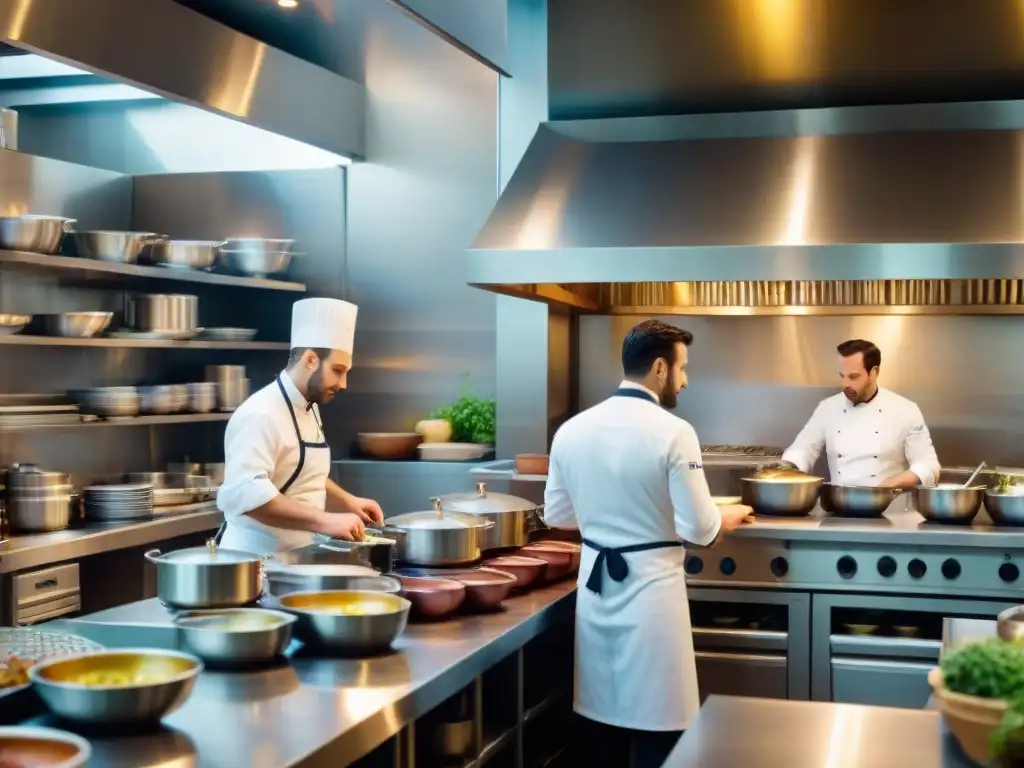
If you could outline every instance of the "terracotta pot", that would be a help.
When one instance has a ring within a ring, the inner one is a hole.
[[[989,760],[989,739],[994,730],[999,727],[1008,708],[1008,702],[1004,700],[984,698],[956,693],[947,690],[943,683],[941,669],[935,668],[929,672],[928,681],[933,690],[937,704],[947,724],[963,751],[971,760],[980,765],[987,765]]]
[[[515,456],[515,473],[523,475],[547,476],[549,469],[549,459],[548,455],[540,454],[520,454]]]
[[[362,451],[373,458],[384,460],[394,460],[410,458],[415,455],[416,448],[423,440],[422,436],[416,433],[359,433],[357,437],[359,445]]]

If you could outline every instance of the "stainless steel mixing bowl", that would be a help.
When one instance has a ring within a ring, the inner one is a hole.
[[[742,503],[751,507],[758,514],[793,517],[805,516],[811,512],[817,503],[822,479],[808,476],[804,478],[771,478],[765,479],[741,478],[741,495]]]
[[[218,256],[218,264],[230,271],[253,277],[263,277],[280,274],[287,270],[293,256],[292,252],[280,251],[234,250],[220,249]]]
[[[51,336],[74,338],[89,338],[97,336],[105,330],[111,323],[113,316],[113,312],[89,311],[87,312],[68,312],[45,315],[44,320],[45,332]]]
[[[935,487],[917,487],[913,489],[914,504],[918,512],[928,521],[950,524],[970,525],[980,510],[985,490],[985,485],[967,487],[948,485]]]
[[[863,518],[880,517],[886,510],[901,491],[897,489],[878,487],[844,485],[825,483],[821,486],[820,498],[823,509],[827,512],[838,516]]]
[[[984,497],[984,505],[993,523],[997,525],[1008,526],[1024,526],[1024,494],[1001,494],[986,490]]]
[[[369,655],[387,650],[406,626],[411,603],[399,596],[382,592],[352,591],[327,591],[323,592],[297,592],[282,597],[279,602],[281,609],[296,615],[295,635],[305,642],[343,655]]]
[[[0,248],[46,254],[56,254],[59,250],[64,237],[76,220],[58,216],[36,215],[25,215],[21,216],[0,217]]]
[[[78,231],[70,234],[77,256],[85,258],[117,263],[136,264],[140,254],[146,246],[161,238],[156,233],[120,231]]]
[[[226,666],[267,663],[280,656],[291,642],[292,626],[296,621],[296,616],[275,610],[251,608],[238,608],[221,610],[188,612],[175,617],[174,622],[177,628],[179,648],[211,664]]]

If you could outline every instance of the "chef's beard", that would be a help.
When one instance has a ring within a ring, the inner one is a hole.
[[[855,405],[859,404],[867,399],[866,397],[867,391],[859,392],[849,388],[847,388],[842,391],[850,403]]]
[[[660,404],[667,409],[674,409],[678,402],[678,393],[670,382],[666,381],[659,395]]]
[[[311,374],[307,384],[307,396],[308,402],[320,405],[324,405],[330,402],[333,398],[336,392],[325,388],[323,382],[323,369],[321,367]]]

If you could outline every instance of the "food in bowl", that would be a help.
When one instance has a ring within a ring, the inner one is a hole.
[[[48,662],[34,667],[31,674],[33,680],[64,685],[98,688],[141,687],[163,684],[179,677],[197,672],[202,667],[199,661],[183,654],[170,654],[165,651],[114,651],[91,653]]]
[[[390,614],[399,610],[402,606],[385,593],[348,592],[339,590],[334,591],[295,593],[281,597],[280,604],[284,609],[348,616],[372,616]]]
[[[88,742],[80,736],[56,729],[36,727],[0,727],[0,768],[76,768],[85,764],[91,755],[91,748]]]

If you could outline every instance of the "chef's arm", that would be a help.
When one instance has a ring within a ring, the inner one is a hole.
[[[559,445],[558,435],[556,434],[549,460],[549,467],[544,497],[545,504],[543,513],[544,523],[549,527],[575,530],[579,528],[577,517],[568,491],[563,484],[559,467],[559,455],[561,451]]]
[[[326,481],[326,499],[328,510],[339,512],[348,512],[353,507],[355,496],[346,491],[333,481],[329,477]]]
[[[697,435],[690,425],[681,421],[669,448],[668,461],[669,490],[674,512],[675,530],[682,540],[700,546],[709,546],[715,542],[722,530],[722,515],[710,492],[702,465],[702,455]]]
[[[825,427],[825,414],[822,405],[819,405],[792,444],[782,455],[782,460],[790,463],[803,472],[808,473],[812,470],[820,455],[825,445],[826,436]]]
[[[915,406],[909,416],[909,425],[905,440],[905,455],[910,469],[884,481],[887,487],[910,488],[918,485],[933,486],[938,480],[941,468],[930,434],[919,409]]]
[[[281,494],[270,478],[276,463],[279,446],[279,438],[271,420],[263,414],[254,413],[225,435],[225,458],[224,481],[218,493],[217,503],[227,519],[236,519],[244,515],[270,526],[287,529],[318,532],[323,528],[325,512],[303,502]]]

